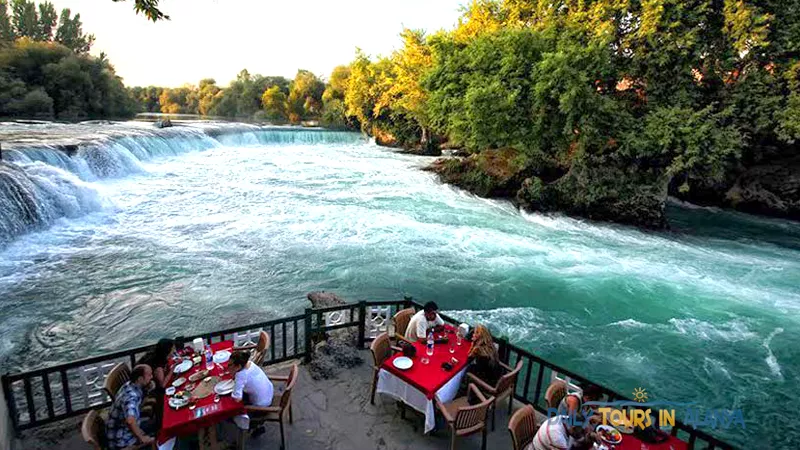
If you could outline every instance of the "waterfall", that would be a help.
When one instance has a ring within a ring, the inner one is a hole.
[[[100,209],[108,203],[90,183],[102,179],[122,177],[146,171],[141,163],[194,151],[202,151],[224,146],[246,147],[291,144],[354,143],[363,142],[363,137],[357,133],[282,127],[266,128],[241,124],[191,124],[164,129],[143,128],[140,124],[120,124],[102,127],[83,125],[47,125],[29,129],[32,134],[46,137],[38,142],[27,140],[15,143],[2,154],[4,162],[0,162],[0,248],[21,234],[44,227],[63,217],[77,217]],[[20,135],[20,126],[14,123],[12,131],[16,135]],[[69,144],[61,143],[66,132]],[[4,124],[0,124],[0,134],[4,131]]]

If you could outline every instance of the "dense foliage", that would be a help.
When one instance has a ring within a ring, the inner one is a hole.
[[[37,5],[33,2],[24,0],[14,0],[9,4],[4,0],[0,0],[0,116],[11,116],[67,119],[113,117],[130,117],[135,111],[135,104],[111,65],[103,54],[98,58],[87,55],[95,36],[84,34],[79,14],[72,16],[70,9],[63,9],[59,17],[50,1]]]
[[[721,0],[688,2],[680,0],[476,0],[467,7],[456,29],[427,36],[412,30],[403,31],[403,48],[388,57],[373,59],[357,52],[345,97],[346,113],[360,121],[364,130],[375,135],[390,134],[398,144],[413,145],[428,141],[430,131],[472,152],[510,147],[526,158],[530,179],[525,201],[541,209],[563,209],[564,201],[590,209],[593,203],[614,201],[638,190],[666,195],[667,187],[678,194],[702,191],[726,180],[747,164],[797,154],[796,142],[800,134],[800,1]]]

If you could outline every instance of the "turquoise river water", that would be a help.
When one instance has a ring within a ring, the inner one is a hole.
[[[6,149],[0,173],[0,356],[6,369],[30,368],[149,342],[161,336],[199,332],[303,311],[307,291],[331,290],[349,299],[399,299],[408,294],[421,301],[434,300],[449,314],[470,322],[481,322],[539,355],[628,395],[638,386],[647,389],[651,400],[696,401],[709,408],[743,409],[747,429],[705,430],[748,448],[786,448],[800,441],[800,428],[789,409],[800,388],[797,343],[800,333],[800,224],[676,204],[670,205],[671,232],[656,233],[556,216],[520,213],[507,202],[481,199],[437,182],[430,173],[417,170],[431,159],[399,155],[350,133],[248,129],[215,133],[199,123],[158,133],[122,123],[107,130],[99,126],[1,127],[8,134],[38,133],[39,138],[96,134],[94,145],[69,158],[36,140]]]

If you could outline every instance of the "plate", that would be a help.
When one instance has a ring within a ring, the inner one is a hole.
[[[224,395],[229,394],[233,391],[234,385],[234,380],[225,380],[216,384],[214,388],[214,392],[220,395]]]
[[[600,439],[602,441],[606,443],[615,445],[621,443],[622,439],[622,435],[616,428],[606,425],[598,425],[596,429],[597,435]]]
[[[185,383],[186,383],[186,379],[182,377],[179,377],[172,382],[172,386],[177,387],[175,388],[179,387]]]
[[[177,374],[185,373],[193,367],[193,365],[192,361],[187,359],[188,360],[183,360],[180,364],[176,365],[174,369],[174,373]]]
[[[176,397],[172,397],[171,399],[170,397],[168,403],[170,407],[177,409],[182,407],[188,405],[189,401],[188,398]]]
[[[172,386],[166,388],[165,392],[167,396],[171,396],[176,393],[176,388]]]
[[[189,381],[194,382],[202,379],[209,375],[209,371],[207,370],[203,370],[193,374],[188,377]]]
[[[413,365],[413,360],[407,357],[404,356],[396,358],[393,362],[393,365],[397,368],[401,370],[406,370],[412,367]]]
[[[228,361],[231,355],[231,354],[228,350],[223,350],[218,352],[213,355],[213,359],[214,363],[221,364],[222,364]]]

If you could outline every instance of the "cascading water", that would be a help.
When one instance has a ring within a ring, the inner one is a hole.
[[[145,172],[141,162],[223,146],[247,146],[277,144],[313,144],[333,142],[356,142],[363,139],[359,134],[348,132],[327,132],[281,128],[264,128],[248,126],[230,126],[217,124],[210,126],[197,125],[156,131],[138,128],[104,128],[89,142],[67,146],[46,142],[20,143],[2,153],[7,162],[0,167],[0,246],[28,231],[39,229],[62,217],[76,217],[101,208],[106,201],[91,186],[80,182],[125,176]]]
[[[742,408],[748,429],[708,430],[746,448],[787,448],[800,441],[800,426],[784,408],[800,389],[800,364],[795,351],[800,335],[800,224],[701,208],[670,205],[671,232],[658,233],[549,215],[521,214],[508,202],[481,199],[439,183],[432,174],[417,170],[432,159],[398,154],[367,141],[358,134],[197,123],[158,131],[147,125],[0,125],[0,133],[15,134],[18,144],[4,147],[0,173],[0,232],[8,241],[0,247],[0,365],[11,372],[150,343],[163,336],[190,335],[303,312],[309,290],[332,290],[350,300],[413,298],[435,301],[457,320],[488,324],[493,332],[575,372],[629,395],[637,386],[647,389],[651,400],[696,401],[709,408]]]

